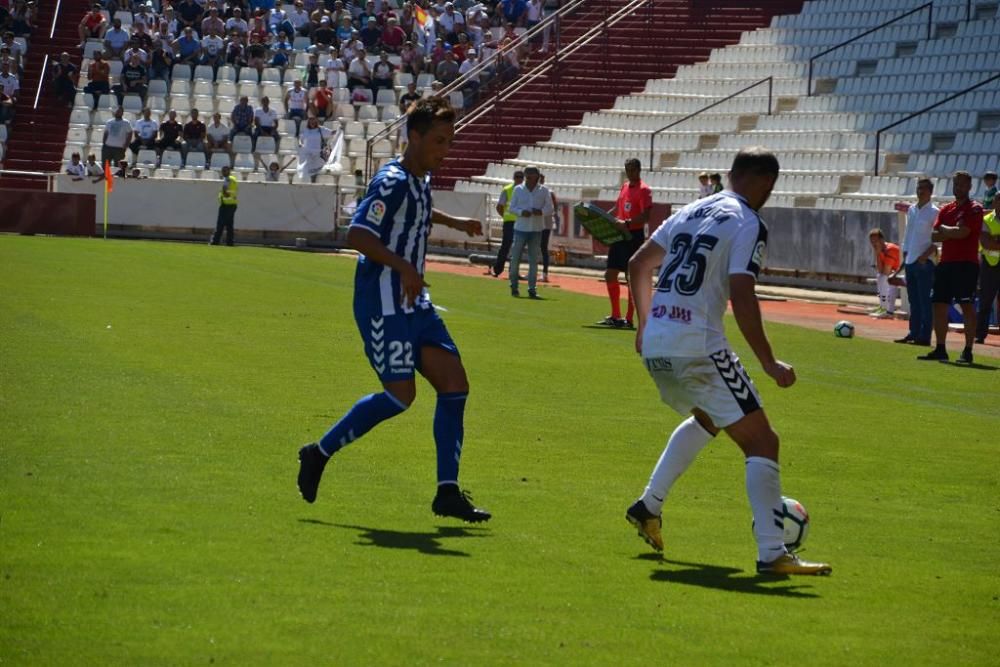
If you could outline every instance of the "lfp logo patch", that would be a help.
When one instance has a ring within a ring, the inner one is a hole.
[[[375,225],[380,225],[382,221],[386,211],[385,203],[379,200],[375,200],[371,204],[365,220]]]

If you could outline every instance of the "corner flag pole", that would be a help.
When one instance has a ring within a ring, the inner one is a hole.
[[[109,161],[106,160],[104,164],[104,188],[103,219],[103,238],[107,240],[108,224],[108,205],[109,195],[113,190],[113,176]]]

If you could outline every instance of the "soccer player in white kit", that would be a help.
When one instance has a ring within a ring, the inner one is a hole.
[[[662,551],[661,508],[670,487],[718,432],[724,429],[746,456],[746,485],[754,520],[754,534],[758,547],[757,572],[772,574],[830,574],[830,564],[806,562],[787,550],[783,542],[783,510],[778,459],[779,438],[770,426],[757,391],[725,337],[722,318],[729,300],[740,331],[768,374],[781,387],[790,387],[796,379],[793,367],[775,358],[765,332],[754,288],[767,246],[767,227],[756,214],[769,197],[779,173],[778,159],[764,148],[746,148],[735,157],[729,175],[731,188],[688,205],[664,222],[629,261],[629,273],[639,321],[635,344],[665,403],[687,418],[673,431],[642,496],[626,512],[626,519],[637,528],[640,536],[657,551]],[[659,267],[655,288],[650,289],[648,278]]]

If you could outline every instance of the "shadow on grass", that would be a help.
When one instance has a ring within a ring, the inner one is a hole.
[[[950,361],[941,361],[942,365],[947,365],[962,368],[987,371],[996,371],[1000,370],[1000,367],[987,365],[978,363],[967,364],[948,360]]]
[[[665,564],[681,566],[685,569],[658,569],[651,573],[650,580],[697,586],[740,593],[797,598],[819,598],[817,594],[799,589],[811,587],[806,585],[776,586],[765,585],[789,581],[789,577],[783,577],[753,574],[748,576],[738,576],[744,573],[736,568],[639,556],[644,560],[656,560]]]
[[[358,531],[360,540],[355,543],[361,546],[373,546],[392,549],[407,549],[429,555],[470,557],[468,553],[452,549],[445,549],[441,543],[441,539],[462,538],[478,538],[487,537],[489,533],[484,528],[476,529],[460,526],[438,527],[436,532],[414,532],[398,531],[343,524],[337,524],[315,519],[300,519],[299,522]]]

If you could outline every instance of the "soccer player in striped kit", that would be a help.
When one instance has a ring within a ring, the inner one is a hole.
[[[491,519],[490,512],[475,507],[457,483],[464,431],[464,412],[469,384],[456,344],[432,305],[424,278],[426,244],[431,224],[442,224],[474,236],[483,234],[480,220],[453,217],[431,207],[430,172],[441,165],[450,148],[454,132],[455,112],[444,98],[431,98],[415,101],[407,111],[408,144],[402,157],[387,164],[374,177],[350,224],[348,244],[360,253],[355,279],[354,315],[370,363],[382,384],[383,391],[362,397],[319,441],[300,448],[298,486],[304,500],[314,503],[322,473],[331,456],[385,420],[405,412],[416,396],[415,373],[421,373],[438,393],[433,429],[437,452],[437,492],[432,504],[433,513],[475,523]]]

